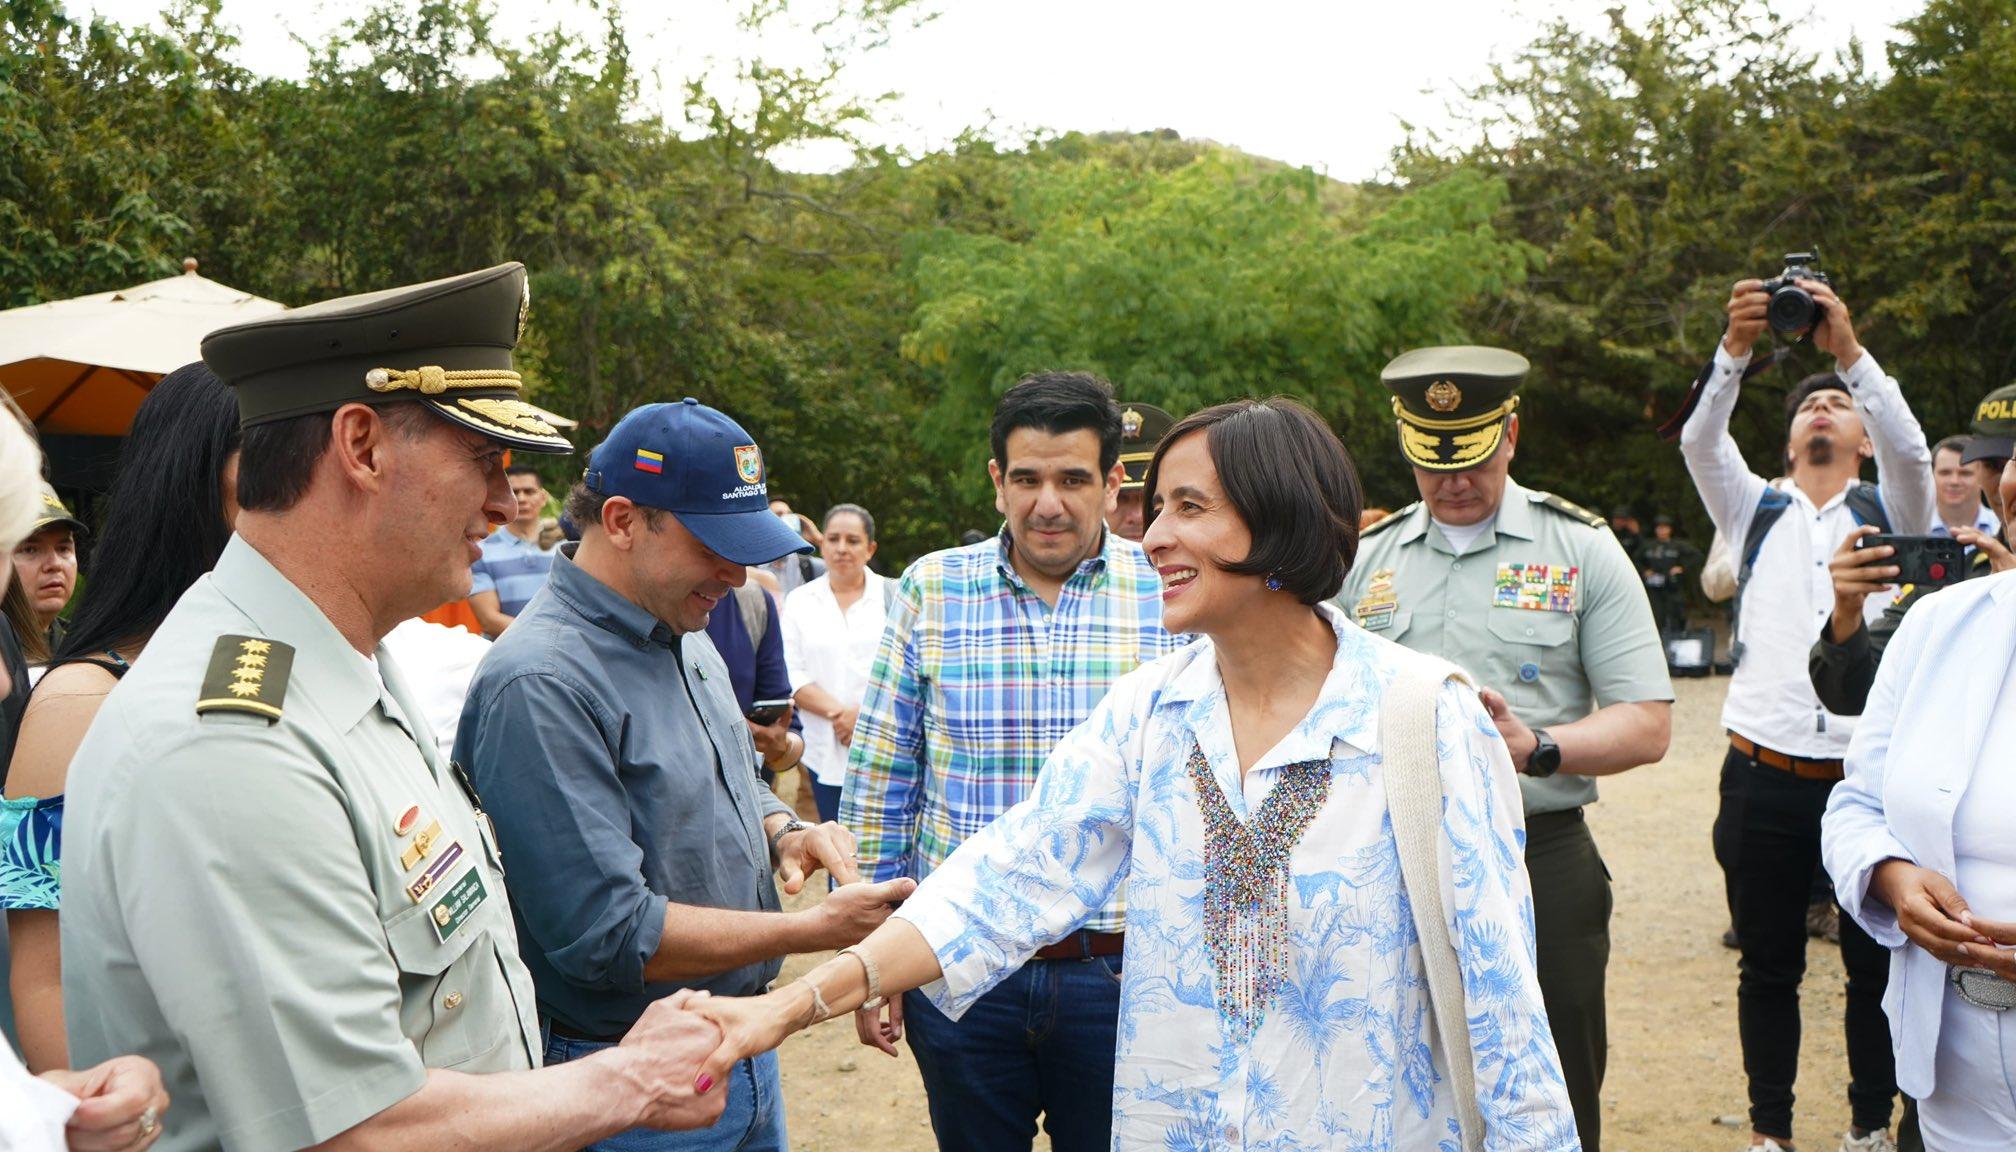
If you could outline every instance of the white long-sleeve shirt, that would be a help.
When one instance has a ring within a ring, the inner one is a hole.
[[[1722,713],[1723,726],[1755,742],[1788,754],[1817,759],[1841,758],[1853,733],[1854,719],[1825,712],[1811,686],[1807,655],[1834,603],[1828,561],[1856,525],[1843,491],[1818,507],[1794,484],[1784,485],[1792,503],[1763,539],[1745,591],[1736,638],[1744,647]],[[1874,449],[1882,501],[1894,534],[1924,534],[1936,517],[1936,505],[1929,446],[1896,381],[1866,352],[1841,375]],[[1718,343],[1710,376],[1680,438],[1683,456],[1708,513],[1733,550],[1741,551],[1768,480],[1749,469],[1728,429],[1748,357],[1734,358]],[[1864,610],[1872,620],[1888,601],[1872,595]]]

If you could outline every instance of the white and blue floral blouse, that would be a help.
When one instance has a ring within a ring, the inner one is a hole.
[[[1318,607],[1338,635],[1334,664],[1311,713],[1241,779],[1213,647],[1206,638],[1121,678],[1091,716],[1057,745],[1030,796],[961,847],[896,914],[919,929],[938,955],[945,977],[923,991],[954,1019],[1037,949],[1077,928],[1124,883],[1128,901],[1112,1146],[1129,1150],[1250,1149],[1457,1150],[1453,1092],[1429,1010],[1428,991],[1384,796],[1377,726],[1384,685],[1417,654],[1364,632],[1328,604]],[[1445,684],[1437,708],[1447,861],[1444,899],[1463,974],[1480,1112],[1490,1152],[1559,1152],[1580,1146],[1535,973],[1533,922],[1518,786],[1505,748],[1473,691]],[[1293,786],[1308,825],[1287,855],[1280,946],[1220,977],[1227,920],[1209,893],[1227,891],[1225,850],[1207,853],[1206,805],[1254,833],[1293,804],[1265,804],[1277,785]],[[1310,804],[1309,773],[1328,768]],[[1254,964],[1276,975],[1255,985]]]

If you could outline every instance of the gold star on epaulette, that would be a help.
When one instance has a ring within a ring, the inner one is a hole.
[[[235,635],[219,638],[200,691],[196,710],[200,716],[215,712],[235,712],[256,715],[270,722],[280,720],[294,653],[293,647],[281,642]]]

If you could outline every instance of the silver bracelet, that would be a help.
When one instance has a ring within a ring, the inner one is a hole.
[[[872,1011],[880,1008],[887,1002],[880,992],[879,969],[876,963],[866,952],[857,945],[840,949],[838,954],[854,956],[862,965],[868,986],[868,997],[856,1011]]]

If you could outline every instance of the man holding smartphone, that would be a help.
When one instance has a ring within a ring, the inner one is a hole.
[[[710,617],[738,612],[731,595],[747,578],[748,566],[791,554],[805,545],[767,509],[763,458],[752,438],[728,416],[690,400],[634,409],[594,451],[566,506],[583,539],[556,552],[550,584],[490,651],[471,686],[456,743],[456,760],[470,769],[508,860],[507,886],[537,998],[547,1066],[585,1058],[613,1044],[655,1001],[688,990],[721,995],[754,995],[777,976],[784,955],[856,944],[915,886],[909,879],[859,884],[853,837],[834,823],[808,827],[756,780],[756,745],[726,665],[704,633]],[[776,1055],[772,1052],[734,1065],[725,1114],[712,1129],[669,1137],[635,1129],[595,1149],[776,1152],[788,1146]],[[819,867],[842,885],[809,909],[782,912],[778,889],[795,894]]]
[[[1898,385],[1858,342],[1849,310],[1826,282],[1800,280],[1816,308],[1809,333],[1780,333],[1780,340],[1804,337],[1835,360],[1835,371],[1804,378],[1785,400],[1790,482],[1774,485],[1748,467],[1728,429],[1755,342],[1768,326],[1773,296],[1762,281],[1749,278],[1732,289],[1726,334],[1700,379],[1679,439],[1687,466],[1715,526],[1731,544],[1739,572],[1730,652],[1736,666],[1722,715],[1732,743],[1724,764],[1713,844],[1726,877],[1741,957],[1737,1018],[1750,1099],[1751,1146],[1772,1150],[1790,1148],[1800,1032],[1799,987],[1804,973],[1809,884],[1820,858],[1820,817],[1841,768],[1855,720],[1829,712],[1817,699],[1807,666],[1809,648],[1836,605],[1827,561],[1854,529],[1865,524],[1906,536],[1926,533],[1936,513],[1929,446]],[[1895,1093],[1894,1065],[1881,1004],[1888,954],[1847,918],[1840,919],[1840,947],[1848,977],[1846,1023],[1852,1126],[1840,1147],[1851,1152],[1891,1148],[1888,1129]],[[1861,482],[1861,465],[1874,457],[1879,485]],[[1878,615],[1888,599],[1871,596],[1862,609]]]

